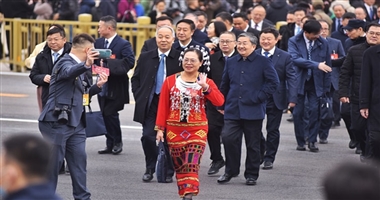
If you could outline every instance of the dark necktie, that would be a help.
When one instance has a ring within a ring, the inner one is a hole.
[[[109,42],[106,38],[104,45],[104,49],[108,49],[108,46]]]
[[[265,57],[269,57],[269,53],[270,54],[268,51],[265,51],[264,54]]]
[[[341,25],[341,19],[337,19],[337,23],[336,30],[340,30],[339,29]]]
[[[370,7],[370,11],[369,16],[370,20],[373,20],[374,15],[373,17],[374,14],[373,11],[373,7]]]
[[[166,55],[165,54],[161,54],[160,56],[160,60],[159,67],[157,72],[156,81],[156,85],[155,92],[156,94],[160,94],[161,89],[164,79],[164,75],[165,59]]]
[[[258,30],[258,24],[255,23],[254,29]]]
[[[310,40],[309,39],[308,52],[308,60],[312,60],[311,56],[311,52],[313,47],[312,45],[312,41]],[[307,74],[307,76],[306,80],[309,81],[312,75],[312,69],[308,69]]]

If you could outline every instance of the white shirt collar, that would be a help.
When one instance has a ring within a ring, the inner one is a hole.
[[[205,26],[204,28],[203,28],[199,31],[204,32],[205,32],[206,28]]]
[[[233,27],[232,27],[227,31],[231,32],[233,29]]]
[[[306,45],[307,50],[309,47],[309,39],[306,38],[305,33],[303,33],[303,35]],[[313,46],[315,42],[316,41],[312,41],[311,45]]]
[[[190,40],[187,44],[183,45],[181,42],[181,41],[178,40],[179,43],[182,48],[185,48],[186,47],[191,43],[192,39],[190,39]]]
[[[269,53],[268,57],[272,56],[273,54],[274,56],[274,52],[276,47],[275,45],[271,50],[268,51]],[[264,56],[265,56],[264,52],[267,52],[262,48],[261,54]]]
[[[261,21],[257,24],[257,30],[261,31],[262,29],[263,24],[263,20]],[[256,24],[252,19],[251,22],[251,26],[254,30],[255,27],[255,23]]]
[[[57,53],[59,54],[60,57],[63,53],[64,48],[60,49]],[[51,50],[51,53],[52,57],[54,52],[55,54],[55,51]]]
[[[228,55],[224,55],[226,54],[222,53],[224,58],[226,56],[230,57],[234,54],[235,50],[235,49]]]
[[[248,24],[244,30],[244,32],[248,32],[247,31],[249,27]]]
[[[84,62],[82,61],[75,55],[71,53],[69,53],[70,56],[78,63]]]
[[[106,37],[105,40],[108,40],[108,47],[107,47],[108,49],[110,45],[115,37],[116,37],[117,33],[115,33],[115,35],[107,39]]]
[[[160,57],[161,54],[165,54],[165,55],[167,58],[170,52],[170,50],[169,50],[164,53],[162,52],[158,49],[158,56]]]

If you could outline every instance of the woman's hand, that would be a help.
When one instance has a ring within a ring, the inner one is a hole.
[[[210,43],[205,43],[205,46],[209,48],[209,49],[213,49],[216,48],[216,44],[209,42]]]
[[[203,73],[199,73],[197,80],[197,83],[201,86],[204,91],[206,91],[207,90],[209,86],[206,82],[207,82],[207,74]]]
[[[164,142],[164,135],[162,130],[158,130],[156,136],[156,140],[159,141]]]

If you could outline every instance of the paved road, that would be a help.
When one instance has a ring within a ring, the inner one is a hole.
[[[194,199],[210,200],[215,199],[234,199],[238,200],[249,199],[323,199],[321,180],[326,171],[332,168],[338,163],[344,160],[350,160],[358,162],[359,158],[352,150],[348,149],[348,136],[343,126],[331,130],[327,145],[319,145],[320,153],[300,152],[295,150],[296,144],[293,129],[293,124],[286,121],[288,115],[284,114],[281,129],[281,140],[279,150],[273,170],[267,171],[261,170],[257,186],[246,186],[244,176],[245,148],[243,144],[241,175],[232,179],[229,184],[221,185],[217,184],[216,180],[223,170],[216,176],[207,176],[207,172],[210,162],[209,158],[210,154],[207,148],[202,160],[200,174],[200,195]],[[134,105],[126,105],[124,111],[120,112],[123,133],[124,151],[119,155],[98,155],[97,150],[105,146],[105,138],[101,137],[87,139],[88,187],[92,194],[92,199],[96,200],[137,199],[157,199],[161,200],[178,199],[176,183],[157,183],[156,178],[150,183],[144,183],[140,180],[145,170],[143,153],[140,142],[141,130],[140,125],[131,121],[134,110]],[[1,139],[9,135],[20,133],[31,133],[39,135],[37,123],[38,111],[34,85],[32,85],[26,74],[0,73],[0,133]],[[72,199],[71,178],[67,175],[60,175],[57,193],[65,199]]]

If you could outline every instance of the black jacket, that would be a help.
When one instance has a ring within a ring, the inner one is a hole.
[[[157,49],[156,37],[154,37],[145,41],[144,42],[143,46],[141,50],[141,53],[155,49]]]
[[[294,31],[295,27],[295,23],[289,23],[289,24],[281,26],[279,32],[282,37],[279,43],[278,47],[283,50],[286,51],[288,50],[288,40],[295,35]]]
[[[49,91],[49,83],[44,82],[44,78],[46,75],[50,75],[52,74],[52,70],[54,65],[52,60],[51,49],[46,45],[43,50],[43,51],[38,54],[36,58],[35,62],[29,76],[32,82],[33,83],[38,86],[42,86],[42,93],[41,97],[42,101],[42,106],[44,107],[48,99]],[[64,48],[62,55],[60,55],[55,63],[56,63],[61,59],[63,55],[70,52],[71,48],[71,43],[67,42],[66,43],[63,48]]]
[[[272,0],[266,10],[266,19],[270,20],[273,24],[275,24],[279,21],[286,21],[286,17],[288,12],[292,7],[284,0]]]
[[[339,97],[349,97],[351,103],[359,104],[359,94],[360,82],[363,59],[363,54],[366,49],[371,46],[366,42],[365,43],[359,44],[351,47],[348,51],[346,58],[340,71],[339,82]]]

